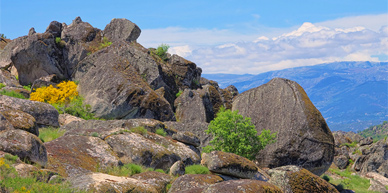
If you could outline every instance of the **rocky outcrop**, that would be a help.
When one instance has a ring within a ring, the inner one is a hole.
[[[29,161],[33,163],[36,163],[42,166],[46,166],[47,160],[47,154],[45,145],[41,141],[38,137],[26,131],[16,129],[14,130],[8,130],[0,131],[0,151],[4,151],[13,155],[17,155],[20,159]]]
[[[200,139],[194,134],[190,132],[186,131],[178,131],[178,132],[172,135],[172,139],[179,141],[186,144],[193,145],[195,147],[199,147],[200,145]]]
[[[210,140],[212,139],[212,136],[208,134],[205,132],[208,128],[208,123],[204,122],[185,122],[187,123],[179,122],[164,122],[164,123],[168,129],[179,131],[188,131],[195,134],[200,140],[200,147],[204,147],[208,145]]]
[[[295,82],[288,80],[279,78],[275,78],[266,84],[238,95],[233,102],[233,110],[239,110],[240,114],[251,118],[254,125],[259,133],[265,128],[277,133],[276,142],[265,147],[257,158],[260,167],[267,167],[272,168],[287,165],[298,165],[307,169],[317,175],[323,174],[330,166],[333,160],[334,154],[334,141],[333,136],[324,119],[320,113],[311,102],[302,87]]]
[[[7,130],[9,130],[14,129],[13,125],[0,113],[0,131]]]
[[[88,173],[72,177],[68,180],[72,185],[72,187],[82,190],[99,193],[112,192],[142,192],[157,193],[158,191],[152,186],[143,181],[132,178],[126,177],[121,177],[100,173]]]
[[[245,158],[232,153],[228,153],[219,151],[214,151],[210,153],[202,153],[202,159],[201,164],[208,167],[209,171],[220,174],[222,174],[239,178],[252,179],[257,179],[259,176],[259,180],[263,180],[265,181],[269,179],[265,176],[264,172],[260,173],[258,167],[251,161]]]
[[[181,176],[185,174],[185,165],[181,160],[176,162],[170,167],[169,171],[169,175],[174,176]]]
[[[47,168],[53,170],[66,177],[69,176],[75,176],[86,172],[95,171],[100,169],[102,170],[108,167],[113,166],[117,166],[119,162],[117,155],[113,152],[112,148],[104,141],[99,138],[95,137],[83,136],[63,136],[52,141],[45,143],[47,149],[48,161]]]
[[[169,175],[154,171],[149,171],[151,172],[146,172],[138,174],[136,174],[130,177],[132,178],[140,180],[153,187],[158,191],[156,192],[166,192],[166,187],[173,179],[173,177]]]
[[[244,193],[249,192],[264,193],[269,192],[278,193],[282,193],[282,190],[276,186],[266,182],[256,180],[242,179],[240,180],[234,180],[226,181],[214,184],[209,186],[202,191],[202,193],[212,193],[216,192],[235,193]]]
[[[359,145],[362,146],[369,145],[373,143],[373,138],[372,137],[369,137],[365,138],[361,140],[360,141]]]
[[[74,76],[79,82],[78,88],[79,94],[85,98],[85,102],[91,105],[93,113],[98,117],[109,119],[151,118],[163,121],[175,120],[174,114],[168,101],[151,89],[147,83],[143,79],[136,69],[132,61],[137,60],[135,57],[127,58],[120,55],[121,53],[135,51],[136,48],[126,43],[121,42],[110,46],[91,55],[80,62]],[[140,58],[143,60],[147,60],[147,58]]]
[[[116,19],[112,19],[110,23],[106,26],[103,32],[105,37],[112,41],[125,41],[129,42],[136,41],[137,39],[140,35],[141,31],[140,29],[137,25],[126,19],[118,19],[114,18]]]
[[[369,151],[362,151],[362,155],[355,160],[353,167],[357,172],[358,170],[361,174],[365,174],[369,172],[376,172],[386,177],[388,177],[388,143],[383,139],[373,144],[369,145],[369,146],[367,150]]]
[[[217,175],[197,174],[188,174],[182,176],[178,178],[173,182],[169,191],[169,193],[199,192],[202,192],[202,190],[209,186],[223,181],[223,179]]]
[[[0,111],[0,115],[1,113],[7,120],[11,125],[12,123],[13,128],[23,130],[31,133],[37,136],[39,136],[39,131],[34,117],[27,113],[22,112],[24,111],[14,110],[7,110],[3,111]]]
[[[275,168],[268,170],[268,173],[271,177],[268,182],[281,188],[284,193],[303,192],[319,192],[334,193],[339,191],[332,186],[332,185],[321,178],[313,174],[307,170],[296,166],[284,166]]]
[[[21,86],[17,80],[9,71],[2,69],[0,69],[0,83],[2,83],[7,86],[12,87],[21,87]]]
[[[58,118],[59,114],[57,110],[52,106],[46,103],[45,103],[23,99],[16,98],[3,95],[0,95],[0,111],[9,110],[18,110],[22,111],[31,115],[35,118],[37,124],[40,125],[59,127]]]

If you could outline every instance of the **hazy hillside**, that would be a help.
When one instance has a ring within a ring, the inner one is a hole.
[[[369,128],[362,131],[357,134],[359,134],[364,137],[371,137],[375,140],[373,141],[378,141],[387,137],[388,135],[388,121],[384,121],[382,124],[371,126]]]
[[[207,74],[203,74],[203,77],[219,82],[221,87],[225,87],[231,84],[237,87],[240,92],[262,85],[275,77],[280,77],[290,79],[299,83],[306,91],[312,101],[321,112],[332,130],[356,131],[364,129],[369,126],[378,124],[388,119],[388,62],[334,62],[336,63],[323,64],[312,66],[301,67],[269,72],[256,75]]]

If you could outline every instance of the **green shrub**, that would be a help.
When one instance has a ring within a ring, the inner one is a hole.
[[[31,86],[32,88],[31,84],[29,85],[27,85],[23,86],[23,88],[29,91],[31,91]]]
[[[129,164],[125,164],[122,166],[118,166],[108,167],[108,168],[101,170],[97,170],[100,172],[106,173],[111,175],[120,176],[129,176],[147,171],[147,168],[145,168],[139,165],[131,163],[127,163]]]
[[[96,119],[98,120],[99,118],[94,117],[94,115],[95,114],[91,113],[91,106],[87,104],[85,105],[83,102],[84,99],[80,96],[76,96],[68,103],[56,103],[52,104],[58,111],[61,114],[65,113],[70,114],[74,116],[79,117],[86,120]]]
[[[40,138],[42,142],[48,142],[56,139],[62,136],[63,136],[66,131],[66,130],[60,128],[50,127],[45,127],[47,128],[43,128],[39,129],[39,138]]]
[[[16,92],[12,90],[12,91],[5,90],[1,90],[0,93],[0,95],[4,95],[8,96],[22,99],[26,99],[26,98],[23,94]]]
[[[210,174],[210,173],[207,167],[200,165],[190,165],[185,168],[185,174]]]
[[[330,180],[329,176],[325,175],[323,175],[322,178],[323,179],[328,182],[330,181]]]
[[[204,149],[205,152],[208,152],[216,150],[233,153],[247,158],[251,160],[255,159],[258,152],[262,149],[268,144],[275,143],[276,133],[271,134],[270,130],[263,130],[260,135],[257,135],[257,132],[249,117],[244,117],[238,114],[238,111],[225,110],[225,108],[221,107],[215,119],[211,121],[206,132],[213,135],[213,140],[209,141],[211,145],[206,146]]]
[[[157,129],[155,133],[162,136],[166,136],[167,134],[163,129],[159,128],[160,129]]]
[[[0,89],[4,88],[5,86],[6,88],[6,85],[2,83],[0,83]]]
[[[149,132],[142,126],[138,126],[138,127],[131,128],[130,131],[134,133],[137,133],[141,135],[145,135]]]
[[[183,92],[182,90],[179,90],[179,91],[176,95],[177,99]]]
[[[165,44],[161,44],[154,52],[158,57],[164,61],[166,61],[168,59],[167,56],[167,52],[170,47],[169,45]]]
[[[90,135],[94,137],[99,137],[99,134],[96,132],[94,132]]]
[[[156,172],[165,173],[165,171],[161,169],[155,169],[154,171]]]

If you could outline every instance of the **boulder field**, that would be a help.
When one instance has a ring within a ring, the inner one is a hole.
[[[223,89],[215,82],[201,77],[202,70],[196,64],[177,55],[167,54],[164,59],[155,54],[155,49],[146,49],[136,41],[142,32],[137,25],[126,19],[114,19],[102,30],[94,27],[78,17],[69,25],[55,21],[51,22],[44,33],[38,33],[32,28],[27,35],[7,42],[6,46],[0,50],[0,82],[6,86],[1,90],[23,93],[28,97],[31,91],[22,87],[30,84],[34,88],[57,84],[64,79],[78,82],[77,90],[96,117],[105,120],[86,120],[66,114],[61,114],[52,106],[46,103],[0,95],[0,159],[9,154],[17,155],[20,159],[41,166],[20,167],[19,174],[43,170],[50,173],[47,183],[55,178],[69,182],[72,187],[95,192],[306,192],[338,192],[331,184],[319,178],[332,164],[337,148],[332,134],[321,114],[311,102],[301,86],[290,80],[275,78],[266,84],[242,93],[232,86]],[[205,132],[221,106],[238,111],[242,115],[250,117],[258,132],[266,128],[277,133],[276,143],[268,145],[253,161],[234,154],[218,151],[203,154],[202,150],[213,137]],[[387,175],[385,158],[380,157],[387,149],[385,144],[363,150],[363,155],[357,158],[355,169],[365,173],[376,172],[382,175]],[[168,174],[151,171],[130,176],[116,176],[108,174],[108,169],[134,163],[148,168],[165,170]],[[47,127],[61,128],[65,135],[48,142],[43,142],[38,138],[40,129]],[[184,168],[194,164],[201,164],[209,169],[210,174],[184,174]],[[380,161],[378,168],[370,168],[372,161]],[[336,161],[340,165],[346,164],[338,157]],[[19,160],[16,164],[24,164]]]

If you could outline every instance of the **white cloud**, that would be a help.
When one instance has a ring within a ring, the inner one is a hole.
[[[308,22],[302,24],[299,28],[295,27],[287,29],[272,29],[274,33],[269,33],[241,34],[231,30],[221,29],[197,29],[171,28],[151,30],[143,30],[139,42],[144,45],[143,40],[147,46],[155,47],[162,43],[167,43],[172,46],[168,52],[180,55],[194,62],[203,69],[203,73],[226,73],[241,74],[248,73],[255,74],[273,70],[278,70],[293,67],[313,65],[321,63],[340,61],[378,61],[379,56],[388,55],[388,26],[384,26],[388,21],[388,14],[381,14],[383,15],[350,17],[335,20],[317,23],[313,24]]]

